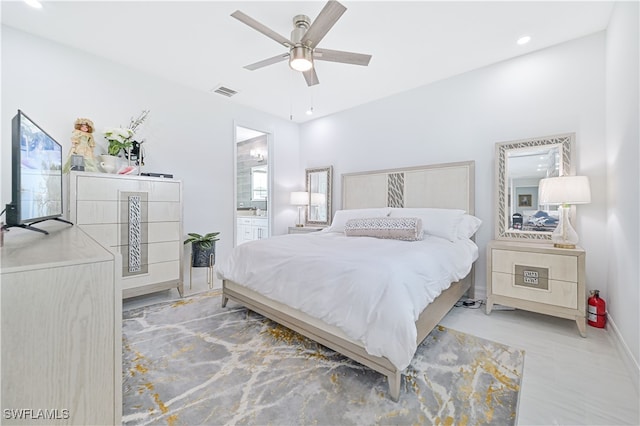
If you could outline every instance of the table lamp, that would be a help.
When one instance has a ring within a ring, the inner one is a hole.
[[[311,192],[310,197],[310,210],[309,215],[311,218],[311,220],[322,220],[320,212],[320,207],[326,205],[326,197],[324,193]],[[314,209],[312,214],[311,207],[315,208]]]
[[[291,194],[290,203],[298,207],[298,222],[296,223],[296,227],[302,227],[303,225],[301,219],[301,213],[302,207],[308,205],[309,201],[309,192],[292,192]]]
[[[559,222],[552,234],[552,241],[555,247],[574,249],[578,241],[578,235],[571,225],[569,217],[570,210],[570,206],[574,204],[586,204],[591,202],[589,179],[585,176],[563,176],[541,179],[539,183],[539,191],[538,196],[540,204],[559,204]]]

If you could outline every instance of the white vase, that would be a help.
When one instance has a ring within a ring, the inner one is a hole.
[[[101,155],[100,158],[101,158],[100,167],[107,173],[116,173],[118,169],[118,162],[119,158],[115,156],[109,155]]]

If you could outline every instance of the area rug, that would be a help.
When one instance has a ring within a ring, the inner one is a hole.
[[[220,308],[220,291],[213,291],[180,300],[125,311],[123,323],[123,423],[129,425],[163,424],[174,425],[309,425],[429,424],[438,425],[515,424],[524,356],[523,351],[439,326],[420,345],[411,364],[405,371],[399,403],[388,398],[386,377],[340,355],[232,302],[225,308]]]

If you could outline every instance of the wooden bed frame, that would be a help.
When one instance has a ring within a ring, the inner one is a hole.
[[[474,161],[346,174],[342,174],[342,209],[381,207],[431,207],[464,209],[470,214],[474,214]],[[338,328],[327,324],[300,311],[266,297],[235,282],[223,280],[222,306],[225,307],[229,299],[348,357],[388,377],[390,398],[397,402],[399,398],[402,378],[401,373],[387,358],[369,355],[362,344],[349,338]],[[464,279],[454,283],[424,309],[416,322],[418,345],[466,292],[473,298],[474,268]]]

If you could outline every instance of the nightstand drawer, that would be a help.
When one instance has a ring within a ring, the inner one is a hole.
[[[573,309],[578,309],[578,303],[577,298],[578,294],[576,282],[562,281],[550,279],[548,281],[540,278],[541,288],[537,288],[532,284],[523,284],[516,274],[498,272],[494,271],[492,274],[492,293],[496,295],[504,296],[557,306]]]
[[[492,271],[515,275],[518,266],[548,269],[548,276],[549,280],[565,281],[572,282],[574,288],[578,278],[577,256],[564,256],[540,253],[499,250],[494,249],[492,256]]]

